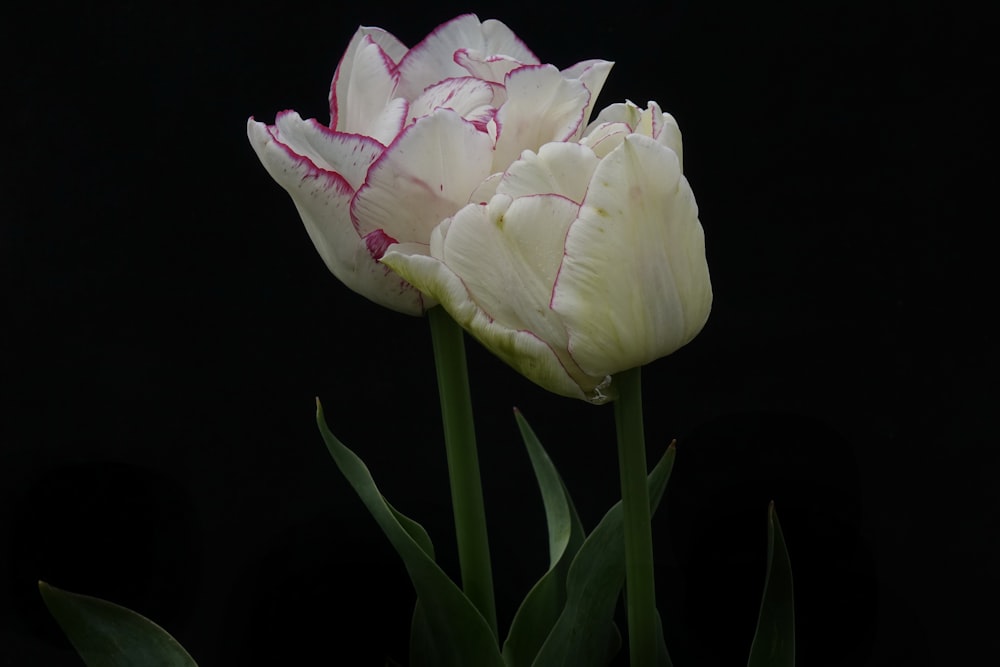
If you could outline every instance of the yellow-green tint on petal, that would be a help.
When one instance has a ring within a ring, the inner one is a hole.
[[[650,138],[633,135],[601,162],[595,173],[578,219],[571,227],[566,237],[566,253],[553,296],[553,308],[561,315],[569,334],[569,349],[576,362],[591,376],[611,374],[643,365],[675,351],[698,333],[707,319],[712,297],[702,231],[693,194],[682,174],[676,154]]]

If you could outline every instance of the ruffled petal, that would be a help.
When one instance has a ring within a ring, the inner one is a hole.
[[[524,325],[523,316],[545,323],[545,315],[518,312],[514,304],[520,304],[524,310],[533,311],[537,306],[522,293],[498,294],[507,280],[526,280],[518,285],[520,289],[535,290],[533,283],[538,276],[523,258],[519,259],[512,251],[524,241],[516,238],[513,230],[503,231],[510,224],[519,227],[530,222],[516,211],[506,220],[510,199],[500,196],[486,206],[472,205],[466,207],[435,230],[432,240],[432,257],[402,252],[393,245],[383,258],[384,262],[413,284],[438,300],[455,320],[499,357],[519,372],[550,391],[573,398],[588,399],[588,393],[566,368],[556,345]],[[577,208],[562,200],[526,205],[539,207],[535,212],[525,211],[532,219],[539,210],[560,213],[563,220]],[[555,230],[541,229],[531,235],[536,241],[558,253],[561,240]],[[553,314],[549,313],[549,327],[561,327]],[[535,275],[522,276],[518,271],[526,271]]]
[[[584,110],[588,104],[590,94],[581,81],[564,79],[556,68],[550,65],[532,65],[517,69],[509,74],[506,81],[507,101],[498,111],[496,119],[499,130],[493,171],[501,171],[518,158],[523,150],[537,150],[542,144],[552,141],[565,141],[573,137],[582,125]]]
[[[603,122],[591,127],[579,142],[584,145],[590,147],[599,158],[603,158],[622,143],[625,137],[632,133],[630,127],[622,122]]]
[[[318,164],[283,141],[284,137],[278,127],[269,127],[250,118],[248,122],[248,138],[266,170],[291,196],[310,238],[330,271],[346,286],[381,305],[407,314],[418,315],[424,311],[424,296],[375,261],[353,226],[349,211],[354,189],[345,177]],[[324,141],[329,141],[322,149],[332,161],[342,165],[350,163],[350,156],[356,156],[359,164],[364,162],[372,149],[370,140],[361,136],[318,132],[318,124],[296,123],[286,117],[283,124],[290,129],[288,135],[295,145],[305,152]],[[311,153],[316,158],[318,150]]]
[[[548,308],[540,306],[548,303],[561,259],[566,231],[577,215],[580,206],[565,198],[553,195],[523,197],[515,200],[498,194],[485,206],[468,206],[456,215],[447,230],[441,259],[461,277],[472,297],[495,320],[511,329],[529,329],[557,347],[565,348],[566,334],[561,322]]]
[[[532,62],[526,63],[509,56],[501,55],[487,56],[479,51],[465,48],[467,49],[459,49],[455,54],[455,61],[472,75],[483,80],[500,84],[504,82],[506,76],[512,71],[527,64],[536,64]]]
[[[468,202],[469,196],[490,173],[492,143],[489,137],[451,110],[440,110],[418,120],[403,131],[369,170],[365,184],[358,191],[351,208],[351,214],[356,227],[362,236],[379,228],[400,242],[427,243],[432,229],[442,220],[452,215]]]
[[[676,154],[648,137],[633,135],[601,162],[596,170],[578,219],[568,231],[564,258],[553,295],[552,308],[561,315],[569,333],[569,349],[579,366],[592,375],[612,374],[644,364],[671,353],[691,340],[705,324],[711,307],[712,293],[705,251],[703,230],[699,221],[694,196],[681,171]]]
[[[451,109],[464,118],[475,112],[491,116],[490,106],[493,100],[495,84],[472,77],[463,77],[446,79],[429,87],[411,103],[409,114],[409,121],[425,116],[440,108]]]
[[[276,138],[296,154],[306,157],[322,170],[335,172],[348,183],[352,190],[359,188],[364,181],[369,168],[385,149],[380,143],[359,135],[334,132],[313,119],[303,120],[295,111],[286,111],[278,114],[275,123]]]
[[[537,154],[531,151],[524,151],[519,159],[510,165],[496,189],[497,192],[513,197],[551,193],[560,195],[578,203],[583,201],[592,176],[600,160],[588,147],[573,142],[551,142],[542,146]]]
[[[521,62],[534,64],[538,63],[538,59],[508,27],[499,21],[488,20],[482,24],[474,14],[467,14],[455,18],[439,26],[409,51],[399,64],[400,79],[399,94],[412,100],[427,87],[444,79],[464,76],[467,72],[455,59],[459,50],[466,49],[481,52],[487,56],[507,55]]]
[[[621,142],[623,132],[639,134],[653,138],[676,153],[683,169],[683,153],[681,132],[674,116],[663,113],[656,101],[648,101],[646,109],[642,109],[630,101],[610,105],[601,111],[596,119],[587,129],[581,142],[592,147],[599,156],[603,157]]]
[[[374,44],[378,47],[381,59],[389,61],[385,64],[394,72],[395,66],[407,52],[407,47],[390,33],[378,27],[359,27],[353,36],[335,72],[329,95],[331,121],[329,127],[342,130],[349,125],[347,120],[348,112],[346,108],[341,108],[348,104],[348,99],[351,95],[347,90],[352,86],[365,85],[364,81],[359,82],[355,80],[354,69],[359,52]]]
[[[478,18],[473,14],[464,14],[440,25],[409,51],[400,62],[398,68],[400,76],[399,94],[409,99],[414,99],[429,86],[444,79],[464,76],[467,71],[454,61],[454,55],[460,48],[472,48],[483,51],[485,44],[482,28]]]

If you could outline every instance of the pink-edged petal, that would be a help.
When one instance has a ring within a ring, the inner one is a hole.
[[[489,174],[492,145],[489,137],[451,110],[440,110],[418,120],[403,131],[369,170],[366,182],[359,190],[351,207],[351,213],[356,227],[362,236],[379,229],[401,242],[427,243],[431,231],[441,220],[452,215],[468,202],[468,197]]]
[[[484,39],[483,48],[470,44],[465,46],[480,50],[488,56],[499,55],[504,55],[526,64],[539,64],[540,60],[536,56],[510,28],[500,21],[493,19],[488,19],[482,23],[482,32]]]
[[[520,68],[510,73],[506,81],[508,100],[498,111],[496,119],[499,130],[493,171],[501,171],[518,158],[523,150],[536,150],[545,143],[552,141],[564,141],[574,136],[581,127],[584,111],[588,104],[590,95],[586,87],[578,80],[565,80],[554,66],[548,65],[533,65]]]
[[[423,296],[373,259],[364,241],[357,233],[352,223],[349,210],[355,189],[340,174],[321,168],[309,158],[297,152],[281,140],[279,130],[250,119],[248,123],[248,139],[266,170],[290,195],[310,238],[330,271],[349,288],[379,304],[400,312],[415,315],[421,314],[425,306]],[[350,152],[347,147],[354,141],[356,154],[365,154],[371,140],[351,135],[338,135],[337,140],[343,142],[345,154]]]
[[[527,151],[507,169],[496,189],[498,193],[516,197],[544,194],[557,194],[577,203],[583,202],[592,176],[599,163],[599,159],[588,147],[572,142],[551,142],[542,146],[537,153]]]
[[[680,169],[676,154],[651,138],[632,134],[597,167],[578,219],[568,231],[564,258],[553,295],[552,308],[561,315],[569,333],[569,350],[580,367],[592,375],[613,374],[668,355],[691,340],[703,326],[711,309],[712,292],[705,252],[704,235],[693,194]]]
[[[498,197],[489,205],[470,205],[458,212],[454,218],[444,221],[435,231],[432,238],[432,257],[396,251],[398,246],[391,247],[382,260],[413,284],[439,301],[454,319],[496,355],[531,380],[551,391],[570,397],[600,401],[605,379],[596,380],[581,374],[565,351],[524,325],[521,315],[504,302],[508,296],[517,301],[526,295],[516,289],[537,290],[530,284],[538,278],[529,274],[535,269],[524,267],[525,262],[511,256],[521,243],[512,230],[503,234],[508,225],[520,226],[519,214],[508,210],[509,198]],[[545,236],[553,237],[543,244],[552,248],[558,260],[562,239],[557,237],[558,228],[531,235],[537,242]],[[560,214],[563,203],[538,204],[538,210]],[[543,301],[524,305],[526,310],[547,309],[543,294],[539,294]],[[500,293],[508,280],[517,281],[508,295]],[[551,324],[557,330],[561,328],[557,320]]]
[[[458,51],[464,49],[481,52],[487,56],[496,55],[507,55],[523,63],[538,64],[538,59],[508,27],[499,21],[491,20],[481,23],[474,14],[467,14],[455,18],[439,26],[409,51],[399,64],[398,68],[400,75],[399,94],[412,100],[427,87],[443,79],[463,76],[467,71],[454,60]]]
[[[484,132],[490,136],[491,143],[495,143],[496,137],[496,124],[495,120],[497,109],[489,105],[484,105],[471,110],[463,116],[466,120],[473,124],[480,132]]]
[[[575,138],[579,138],[591,115],[600,93],[614,64],[613,62],[597,59],[580,62],[562,72],[564,78],[580,80],[590,92],[590,99],[584,111],[582,122]]]
[[[374,116],[368,125],[364,133],[384,145],[390,144],[405,126],[409,113],[409,103],[401,98],[394,98],[384,106],[382,110]]]
[[[395,71],[395,65],[379,45],[372,40],[370,36],[366,35],[361,38],[355,52],[350,71],[338,73],[336,105],[338,113],[334,129],[339,131],[371,135],[370,126],[373,118],[380,114],[393,97],[399,75]]]
[[[295,111],[287,111],[278,114],[275,123],[276,139],[296,154],[307,158],[320,169],[336,173],[348,183],[352,190],[359,188],[363,183],[370,165],[384,152],[385,147],[372,139],[358,135],[334,132],[313,119],[303,120]]]
[[[577,216],[579,205],[560,196],[542,195],[515,199],[497,194],[485,207],[470,205],[455,215],[446,231],[441,259],[460,276],[474,299],[496,320],[509,328],[531,330],[557,347],[566,348],[566,333],[559,318],[547,307],[563,252],[563,244],[568,227]]]
[[[472,77],[449,78],[430,86],[410,104],[409,121],[428,115],[439,108],[451,109],[463,117],[476,111],[481,115],[486,113],[483,109],[489,110],[494,96],[495,84]]]
[[[373,43],[379,46],[383,55],[393,63],[393,70],[409,49],[390,33],[380,28],[361,26],[353,35],[336,69],[329,94],[331,121],[330,128],[338,128],[339,123],[343,122],[341,116],[345,114],[347,110],[341,108],[346,102],[358,51],[362,46]]]
[[[455,61],[475,77],[488,81],[501,84],[505,81],[505,77],[512,71],[527,64],[535,64],[532,62],[526,63],[509,56],[501,55],[487,56],[480,51],[468,49],[460,49],[454,54]]]
[[[414,99],[427,87],[446,78],[462,77],[466,74],[465,70],[453,60],[455,52],[462,48],[472,48],[482,50],[485,45],[482,27],[478,18],[473,14],[466,14],[457,17],[437,27],[420,42],[411,49],[407,53],[399,63],[398,69],[400,76],[398,94],[409,99]]]

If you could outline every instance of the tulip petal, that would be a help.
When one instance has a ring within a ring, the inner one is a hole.
[[[475,77],[491,82],[502,84],[507,74],[514,70],[527,64],[536,64],[533,62],[525,63],[509,56],[501,55],[486,56],[481,52],[469,49],[459,49],[454,56],[455,61]]]
[[[488,20],[482,24],[474,14],[467,14],[455,18],[439,26],[407,53],[399,63],[398,69],[400,74],[399,94],[409,99],[415,99],[427,86],[447,78],[460,77],[467,74],[466,70],[455,61],[455,54],[461,49],[469,49],[481,52],[487,55],[506,55],[527,63],[539,63],[537,59],[506,25],[498,21]]]
[[[501,55],[510,57],[520,62],[528,64],[537,64],[541,61],[512,30],[499,20],[489,19],[482,23],[482,32],[484,39],[483,47],[468,45],[479,49],[488,56]]]
[[[479,204],[487,204],[497,192],[497,188],[504,175],[503,173],[495,173],[483,180],[472,193],[469,198],[468,203]]]
[[[676,153],[683,173],[683,144],[681,132],[678,123],[672,115],[664,113],[660,119],[660,128],[654,128],[654,136],[660,144],[672,149]]]
[[[649,101],[644,111],[630,101],[610,105],[601,111],[587,129],[582,142],[592,147],[602,157],[621,142],[619,134],[624,126],[628,127],[630,132],[654,138],[661,144],[673,150],[678,156],[683,170],[682,140],[679,127],[673,116],[663,113],[656,101]],[[609,138],[614,140],[608,143]]]
[[[589,119],[600,94],[614,64],[613,62],[597,59],[592,59],[578,63],[562,72],[563,78],[579,79],[586,87],[590,93],[589,101],[584,110],[583,119],[578,132],[574,138],[579,138]]]
[[[372,117],[377,115],[392,98],[398,78],[394,70],[394,64],[376,43],[366,36],[359,47],[355,57],[346,92],[346,113],[342,113],[338,121],[338,130],[370,135],[368,127]]]
[[[366,135],[384,145],[388,145],[404,128],[408,115],[409,103],[401,98],[394,98],[385,105],[371,120],[362,134]]]
[[[559,319],[545,306],[548,302],[562,256],[566,230],[577,216],[579,205],[563,197],[552,195],[529,196],[515,199],[499,194],[486,205],[466,207],[454,217],[444,237],[442,260],[461,277],[473,299],[498,323],[506,328],[531,330],[557,347],[565,347],[566,333]]]
[[[446,79],[429,87],[410,104],[409,117],[410,121],[427,115],[440,108],[451,109],[464,118],[485,106],[488,110],[494,96],[494,84],[472,77],[463,77]]]
[[[434,230],[431,247],[432,257],[403,252],[392,245],[382,260],[403,277],[440,302],[457,322],[513,368],[546,389],[572,398],[591,399],[604,378],[594,379],[582,374],[565,352],[565,332],[557,316],[543,306],[561,252],[563,236],[578,207],[564,198],[551,196],[523,198],[512,204],[509,197],[496,196],[488,205],[469,205]]]
[[[577,220],[567,233],[565,254],[553,294],[552,308],[562,316],[569,332],[569,349],[576,362],[590,375],[611,374],[639,366],[671,353],[692,339],[703,326],[711,308],[712,295],[702,230],[694,197],[681,171],[676,154],[650,138],[632,134],[597,167]]]
[[[359,190],[351,207],[351,215],[358,232],[363,236],[379,228],[399,242],[426,242],[435,226],[467,203],[469,196],[489,174],[492,144],[489,137],[451,110],[439,110],[407,127],[369,169],[366,182]]]
[[[573,137],[582,125],[584,110],[588,104],[590,93],[580,80],[565,80],[556,68],[550,65],[530,65],[512,71],[506,79],[507,101],[498,111],[496,120],[499,127],[493,171],[501,171],[518,158],[524,149],[536,150],[545,143],[552,141],[565,141]]]
[[[631,128],[623,122],[603,122],[591,127],[580,141],[584,145],[590,147],[599,158],[603,158],[622,143],[625,137],[632,133]]]
[[[297,155],[306,157],[322,170],[334,172],[346,181],[352,190],[356,190],[363,183],[369,167],[385,150],[384,146],[368,138],[359,135],[334,132],[312,119],[304,120],[295,112],[287,111],[278,114],[275,122],[276,138]]]
[[[407,47],[389,32],[377,27],[359,27],[353,36],[335,72],[329,95],[331,120],[330,128],[343,130],[351,125],[346,117],[348,113],[348,107],[353,106],[355,100],[347,101],[354,94],[349,92],[349,88],[369,85],[364,79],[359,81],[355,75],[356,61],[362,51],[369,51],[365,57],[371,60],[375,54],[393,74],[393,81],[395,81],[395,66],[407,52]],[[380,69],[378,63],[370,60],[366,66]],[[358,74],[362,77],[366,67],[361,67]],[[373,51],[369,48],[373,45],[378,48]]]
[[[376,261],[369,252],[365,242],[357,233],[350,219],[350,206],[354,193],[351,183],[339,173],[324,167],[349,165],[343,170],[351,175],[352,170],[372,158],[373,153],[383,149],[369,139],[355,135],[319,131],[319,124],[295,122],[290,113],[280,119],[296,149],[284,142],[285,138],[278,127],[269,127],[252,119],[248,120],[248,138],[267,172],[290,194],[309,236],[330,271],[349,288],[375,302],[397,311],[414,315],[422,314],[425,308],[425,299],[422,294]],[[322,151],[308,149],[321,145]]]
[[[396,246],[392,245],[381,261],[425,293],[434,297],[461,326],[512,368],[548,390],[564,396],[586,400],[586,395],[560,364],[551,347],[530,331],[509,329],[496,324],[476,303],[465,288],[462,279],[442,262],[432,257],[398,251]]]
[[[513,197],[551,193],[563,196],[579,204],[583,201],[592,176],[600,161],[590,148],[571,142],[551,142],[542,146],[537,153],[525,150],[519,159],[510,165],[497,188],[497,192]]]

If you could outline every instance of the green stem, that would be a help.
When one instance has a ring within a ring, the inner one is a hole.
[[[641,382],[640,367],[615,375],[619,395],[614,404],[618,445],[624,526],[626,569],[626,598],[630,659],[631,667],[654,667],[657,659],[657,623],[649,500],[647,484],[647,469],[642,414]]]
[[[464,345],[463,331],[442,307],[434,307],[428,311],[441,406],[463,590],[486,620],[493,632],[494,636],[498,635],[491,565],[484,506]]]

